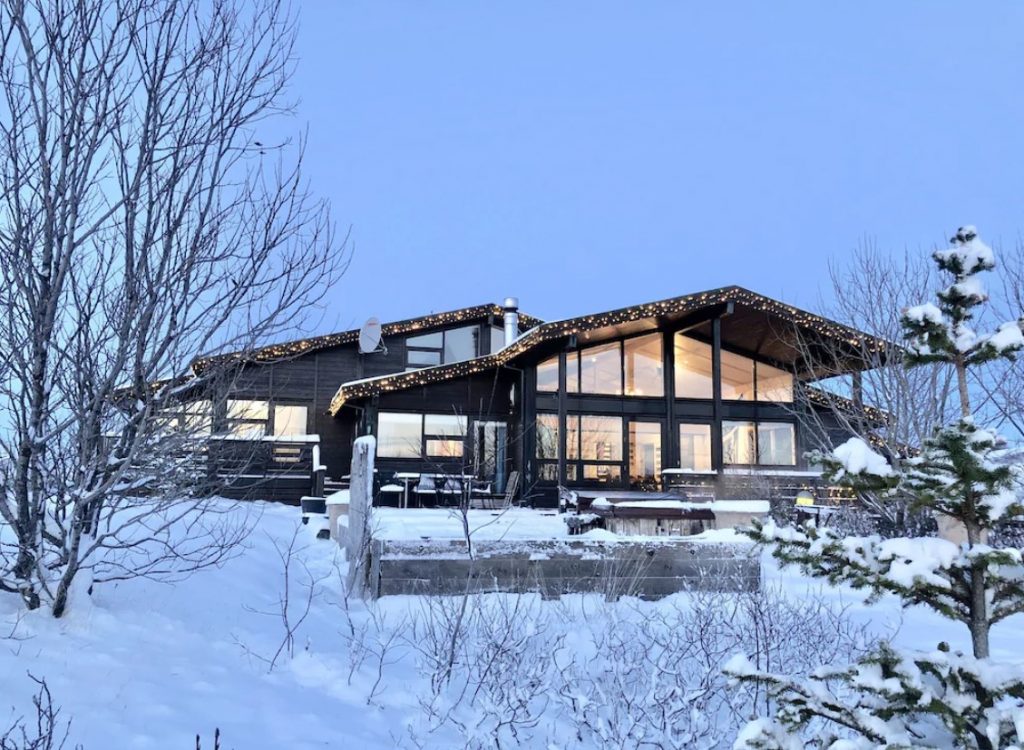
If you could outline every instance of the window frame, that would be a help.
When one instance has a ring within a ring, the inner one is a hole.
[[[448,360],[445,355],[448,345],[448,333],[465,330],[474,331],[475,346],[474,352],[468,359],[473,359],[484,355],[484,341],[488,341],[488,348],[492,345],[494,335],[490,332],[492,326],[475,325],[457,326],[431,331],[420,332],[405,338],[405,371],[411,371],[444,365],[467,360],[459,359]],[[421,353],[436,354],[438,359],[437,364],[410,364],[410,354]],[[409,341],[438,334],[441,338],[440,344],[436,346],[411,343]],[[483,332],[485,328],[489,330],[486,336]]]
[[[466,444],[469,432],[467,418],[461,415],[440,413],[435,411],[429,412],[386,410],[378,412],[375,435],[379,438],[381,426],[381,417],[385,415],[397,415],[418,417],[419,427],[419,442],[417,455],[397,455],[380,453],[380,443],[378,439],[378,456],[383,459],[413,461],[440,460],[455,460],[462,461],[466,454]],[[457,433],[441,432],[435,430],[428,432],[427,423],[427,417],[440,417],[444,419],[452,418],[456,420],[458,428],[462,430],[461,434]],[[455,443],[460,445],[461,449],[458,454],[434,453],[429,452],[429,443]]]
[[[776,419],[738,419],[723,419],[721,424],[723,451],[723,467],[730,467],[791,468],[799,467],[798,436],[798,428],[797,423],[789,421]],[[784,464],[774,463],[762,463],[761,458],[761,427],[763,425],[783,425],[789,427],[792,435],[793,462]],[[754,461],[750,463],[729,462],[725,460],[725,428],[728,423],[740,423],[753,425],[753,445]]]

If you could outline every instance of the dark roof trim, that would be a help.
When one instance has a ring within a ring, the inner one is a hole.
[[[195,372],[200,373],[211,365],[235,359],[244,362],[269,362],[282,360],[338,346],[358,342],[359,328],[347,331],[265,346],[250,352],[232,353],[197,359],[192,366]],[[390,336],[437,328],[484,318],[491,315],[502,318],[504,309],[499,305],[491,303],[382,324],[382,336]],[[519,318],[521,327],[532,329],[542,324],[542,320],[521,312]]]
[[[683,296],[540,325],[530,330],[510,345],[496,353],[474,359],[401,373],[391,374],[342,384],[333,398],[329,410],[334,415],[347,400],[439,382],[484,371],[507,363],[536,345],[570,335],[651,317],[685,314],[712,305],[733,302],[773,315],[799,326],[813,330],[827,338],[843,341],[852,346],[864,346],[880,351],[890,347],[891,343],[839,323],[737,286],[730,286]]]

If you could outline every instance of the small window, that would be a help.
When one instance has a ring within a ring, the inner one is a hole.
[[[462,439],[446,439],[428,438],[426,441],[426,452],[428,457],[449,458],[462,458],[464,450],[464,445]]]
[[[424,430],[425,434],[432,436],[438,435],[448,437],[453,436],[464,437],[467,429],[467,421],[465,416],[453,414],[424,414],[425,425]]]
[[[471,359],[484,354],[484,346],[480,339],[481,333],[481,326],[466,326],[409,337],[406,340],[406,371]]]
[[[583,476],[584,480],[593,481],[604,483],[618,483],[621,479],[621,467],[617,465],[597,464],[583,464]]]
[[[274,405],[274,436],[302,436],[307,434],[307,422],[308,410],[306,406],[292,405]]]
[[[269,416],[269,403],[264,400],[229,399],[227,403],[226,416],[226,429],[228,433],[240,438],[251,439],[259,439],[267,435],[267,424]]]
[[[494,326],[489,329],[490,335],[490,353],[494,353],[504,348],[505,344],[504,332],[503,328]]]

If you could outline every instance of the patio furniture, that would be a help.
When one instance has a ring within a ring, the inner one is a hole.
[[[517,493],[520,479],[520,473],[516,470],[512,470],[509,475],[502,503],[502,508],[510,507]]]
[[[420,474],[418,483],[413,491],[418,503],[422,507],[433,507],[437,502],[438,489],[435,483],[435,476],[431,474]]]
[[[383,485],[380,489],[379,496],[381,499],[381,505],[387,507],[403,507],[405,504],[405,491],[403,485],[392,483]]]
[[[403,484],[403,502],[401,507],[406,508],[410,507],[409,502],[412,497],[412,485],[420,480],[421,476],[420,472],[395,472],[393,479]]]
[[[441,493],[443,496],[446,504],[452,504],[452,500],[457,505],[461,501],[463,493],[463,484],[462,479],[456,476],[450,476],[442,475],[439,479],[441,482]]]

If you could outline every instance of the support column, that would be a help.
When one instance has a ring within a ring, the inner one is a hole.
[[[564,351],[559,354],[558,385],[558,436],[559,441],[558,450],[558,485],[567,486],[566,477],[567,413],[567,356]]]
[[[663,334],[664,389],[666,401],[666,439],[663,444],[665,449],[662,456],[663,469],[678,466],[680,454],[679,447],[679,432],[676,422],[674,356],[674,333],[670,331]]]
[[[711,440],[712,456],[712,469],[720,472],[723,467],[722,418],[721,358],[721,318],[714,318],[712,322],[713,415]]]

